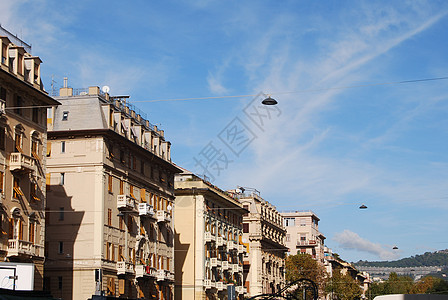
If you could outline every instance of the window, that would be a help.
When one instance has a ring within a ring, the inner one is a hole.
[[[30,222],[29,227],[29,240],[33,245],[35,241],[35,224],[34,222]]]
[[[66,149],[66,142],[65,141],[61,141],[61,153],[65,153]]]
[[[110,261],[108,260],[110,260],[111,248],[111,244],[112,243],[108,242],[106,244],[106,260]]]
[[[115,248],[114,244],[111,244],[111,251],[112,249],[111,256],[111,260],[114,261],[115,261]]]
[[[124,226],[123,222],[124,224],[123,219],[123,218],[121,215],[119,218],[119,229],[122,230],[123,230],[123,224]]]
[[[290,242],[290,234],[286,234],[286,242]]]
[[[127,227],[128,225],[128,230],[131,234],[133,231],[133,220],[132,216],[128,215],[127,224],[128,222]]]
[[[2,172],[0,172],[0,193],[3,193],[4,184],[3,179],[4,181],[4,173]]]
[[[141,160],[140,169],[140,173],[143,174],[144,174],[144,166],[145,168],[144,162],[145,161]]]
[[[130,189],[130,196],[135,199],[136,197],[134,195],[134,188],[132,184],[129,185]]]
[[[47,151],[46,156],[49,157],[50,157],[51,153],[51,142],[47,142]]]
[[[33,182],[31,182],[30,187],[30,197],[32,201],[40,201],[40,199],[37,194],[38,187],[37,183]]]
[[[15,101],[14,106],[15,106],[14,111],[16,114],[21,115],[22,115],[22,110],[23,109],[19,108],[23,106],[23,100],[21,96],[15,95]]]
[[[110,209],[108,209],[108,226],[111,226],[112,224],[112,210]]]
[[[249,233],[249,223],[243,223],[243,233]]]
[[[15,152],[18,152],[23,153],[22,146],[22,133],[19,128],[15,133]]]
[[[64,185],[65,183],[65,173],[60,173],[60,185]]]
[[[306,226],[306,218],[301,218],[300,221],[300,226]]]
[[[37,108],[33,108],[32,111],[32,121],[36,123],[39,123],[39,109]]]
[[[112,190],[113,184],[113,178],[111,174],[108,174],[108,191],[109,193],[113,193],[113,188]]]
[[[20,180],[16,177],[14,177],[13,182],[13,198],[15,199],[19,199],[19,197],[23,196],[23,194],[20,188]]]
[[[61,290],[62,290],[62,282],[63,284],[62,276],[58,276],[58,289]]]
[[[118,194],[123,195],[124,193],[124,181],[122,180],[120,180],[120,193]]]
[[[63,250],[64,246],[64,243],[61,241],[59,241],[58,250],[58,254],[63,254],[64,248]]]
[[[34,159],[37,159],[35,160],[40,161],[40,159],[38,153],[38,140],[34,137],[32,138],[31,149],[31,153]]]
[[[59,210],[59,221],[63,221],[64,219],[64,212],[65,214],[64,209],[64,207],[60,207]]]
[[[295,226],[295,218],[291,217],[293,218],[284,218],[284,224],[286,227],[291,226]]]
[[[140,198],[141,203],[145,203],[146,201],[146,191],[143,187],[140,191],[140,196],[141,200]]]
[[[0,126],[0,150],[5,150],[5,146],[6,132],[6,128],[2,126]]]
[[[68,116],[69,112],[68,111],[64,111],[62,117],[62,121],[67,121],[68,120]]]
[[[125,259],[123,255],[123,249],[122,245],[119,245],[118,248],[118,261],[124,261]]]

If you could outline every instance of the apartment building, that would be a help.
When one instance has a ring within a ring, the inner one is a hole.
[[[284,220],[284,225],[287,231],[286,238],[286,245],[289,250],[289,254],[294,255],[300,253],[307,253],[320,262],[320,263],[325,264],[326,262],[324,258],[325,256],[324,252],[325,248],[324,244],[325,236],[319,231],[318,224],[320,220],[314,212],[310,211],[294,211],[290,212],[282,212],[281,214]]]
[[[285,260],[287,249],[285,242],[286,231],[283,225],[283,218],[273,205],[262,198],[257,190],[246,188],[241,188],[231,191],[247,211],[243,218],[243,242],[248,244],[249,254],[244,260],[244,268],[245,286],[250,296],[269,293],[275,293],[284,287],[285,281],[284,275],[285,267]]]
[[[174,267],[174,233],[173,229],[174,185],[174,174],[180,170],[172,164],[170,156],[170,142],[166,141],[163,132],[149,122],[144,115],[129,103],[129,96],[113,97],[94,86],[84,89],[71,89],[65,81],[58,98],[61,106],[48,112],[47,181],[47,226],[45,276],[45,286],[54,296],[66,299],[87,299],[94,295],[104,295],[124,298],[173,299]]]
[[[175,175],[176,208],[174,212],[175,226],[175,299],[228,299],[228,293],[235,295],[236,299],[242,299],[246,293],[243,276],[243,260],[246,255],[246,248],[242,243],[243,230],[242,223],[242,217],[245,211],[237,200],[217,187],[185,170],[182,174]]]
[[[0,230],[0,260],[7,263],[10,267],[16,263],[22,266],[26,263],[30,264],[29,282],[26,283],[27,289],[42,290],[44,265],[44,257],[45,223],[44,212],[46,195],[45,190],[45,158],[47,136],[46,131],[46,107],[57,105],[58,102],[49,97],[44,90],[40,73],[40,58],[31,54],[31,47],[4,29],[0,27],[0,51],[1,56],[0,69]],[[1,287],[6,288],[18,288],[15,275],[2,279]]]

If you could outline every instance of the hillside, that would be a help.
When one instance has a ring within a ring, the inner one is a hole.
[[[393,261],[376,261],[370,262],[361,260],[353,264],[356,266],[361,266],[384,267],[411,267],[434,266],[448,266],[448,249],[434,252],[427,252],[421,255],[412,256],[408,258],[404,258],[399,260]]]

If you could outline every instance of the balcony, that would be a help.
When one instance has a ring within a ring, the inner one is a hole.
[[[138,207],[139,215],[142,216],[152,216],[154,215],[154,211],[152,206],[147,203],[139,203]]]
[[[226,287],[224,283],[225,282],[216,282],[216,289],[219,291],[223,291]]]
[[[166,279],[169,281],[173,281],[173,283],[175,279],[174,276],[174,272],[166,271]]]
[[[117,270],[117,275],[120,275],[128,273],[134,273],[134,267],[132,263],[130,263],[123,261],[119,261],[116,266]]]
[[[150,278],[156,278],[157,269],[149,266],[143,265],[136,265],[135,270],[136,278],[145,278],[143,277]]]
[[[216,237],[210,232],[205,232],[204,239],[206,243],[214,242],[216,239]]]
[[[211,258],[210,261],[212,267],[216,267],[221,266],[221,262],[222,261],[218,260],[218,258],[214,257],[216,258]]]
[[[231,271],[234,273],[238,273],[240,269],[238,264],[230,264],[231,266]],[[242,270],[242,265],[241,267],[241,272]]]
[[[236,286],[235,289],[238,294],[245,294],[246,292],[246,288],[243,286]]]
[[[229,268],[229,262],[227,261],[222,261],[222,265],[221,266],[223,270],[228,270]]]
[[[29,256],[44,257],[44,247],[40,245],[33,244],[32,242],[19,240],[20,239],[9,239],[8,242],[7,257],[18,256]]]
[[[310,246],[315,247],[317,246],[317,242],[314,240],[309,240],[307,241],[297,241],[297,242],[296,246],[299,247],[305,247]]]
[[[121,210],[128,211],[135,211],[135,200],[129,196],[127,195],[123,195],[123,194],[117,196],[117,208]]]
[[[216,239],[216,243],[217,247],[224,246],[225,242],[223,237],[217,237]]]
[[[227,244],[227,248],[228,250],[232,250],[236,249],[236,244],[232,241],[228,241]]]
[[[238,254],[241,254],[246,252],[246,247],[243,245],[238,245]]]
[[[15,171],[34,172],[35,170],[35,159],[30,156],[20,153],[11,153],[10,158],[10,171]]]
[[[159,268],[156,272],[156,277],[157,281],[164,281],[168,279],[166,270],[160,269]]]
[[[209,280],[205,279],[207,280],[204,280],[204,285],[205,289],[210,289],[215,288],[216,285],[214,281],[213,283],[212,281],[208,279]]]
[[[171,221],[171,217],[170,214],[166,211],[162,210],[158,210],[157,213],[157,222],[169,222]]]

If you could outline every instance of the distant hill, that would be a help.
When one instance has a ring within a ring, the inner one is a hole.
[[[361,260],[353,264],[356,266],[386,267],[413,267],[436,266],[448,266],[448,249],[434,252],[427,252],[421,255],[412,256],[408,258],[404,258],[399,260],[393,261],[376,261],[370,262]]]

